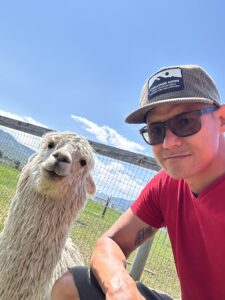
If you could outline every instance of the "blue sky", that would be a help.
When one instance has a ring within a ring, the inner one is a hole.
[[[0,114],[6,115],[46,126],[56,130],[71,130],[85,136],[91,140],[145,154],[150,154],[149,146],[145,145],[138,133],[139,125],[127,125],[123,119],[138,106],[140,90],[146,79],[161,67],[180,64],[200,64],[215,78],[223,103],[225,98],[225,50],[224,17],[225,5],[223,1],[192,0],[186,1],[114,0],[78,1],[74,0],[54,1],[8,1],[0,2]]]

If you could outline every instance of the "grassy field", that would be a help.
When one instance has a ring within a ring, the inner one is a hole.
[[[141,279],[144,283],[153,288],[161,290],[169,294],[175,298],[179,298],[180,290],[176,274],[169,240],[166,231],[161,230],[156,235]],[[78,245],[86,263],[88,265],[90,254],[98,237],[109,228],[112,223],[120,216],[120,212],[110,208],[109,207],[103,217],[104,206],[92,200],[89,200],[86,205],[79,215],[72,229],[71,236],[75,243]],[[14,194],[19,175],[18,170],[1,165],[0,166],[0,231],[2,230],[4,221],[10,204],[10,200]],[[128,269],[130,265],[133,262],[134,254],[129,259]]]
[[[0,231],[2,230],[5,217],[6,217],[9,206],[9,201],[13,195],[14,194],[16,185],[19,177],[19,173],[18,170],[5,166],[0,164]]]

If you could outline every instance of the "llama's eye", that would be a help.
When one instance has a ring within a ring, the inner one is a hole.
[[[48,145],[48,149],[53,149],[55,145],[54,142],[49,142]]]
[[[81,166],[85,166],[87,162],[86,161],[85,159],[80,159],[80,164]]]

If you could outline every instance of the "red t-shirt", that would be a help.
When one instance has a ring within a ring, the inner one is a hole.
[[[196,198],[191,191],[188,185],[182,180],[174,180],[163,171],[161,171],[148,183],[131,207],[132,211],[136,215],[146,223],[154,227],[159,228],[166,225],[171,242],[177,270],[181,285],[182,295],[182,299],[187,300],[208,300],[225,299],[225,175],[221,176],[212,183]]]

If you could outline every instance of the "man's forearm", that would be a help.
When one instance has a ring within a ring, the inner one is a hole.
[[[112,239],[108,237],[104,237],[99,240],[92,254],[91,259],[91,268],[97,279],[103,291],[107,295],[112,295],[112,298],[107,299],[113,299],[113,295],[123,295],[123,299],[142,299],[134,295],[139,293],[137,290],[136,285],[134,281],[130,276],[126,269],[126,257],[121,249]],[[131,298],[128,294],[133,296]],[[125,297],[127,293],[127,298]]]
[[[140,300],[144,299],[139,292],[135,282],[131,277],[126,269],[126,262],[129,255],[142,243],[156,232],[157,229],[152,228],[136,216],[135,216],[130,208],[125,212],[120,217],[102,237],[98,241],[91,257],[91,268],[106,296],[106,300],[116,300],[120,299],[127,300]]]

